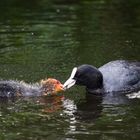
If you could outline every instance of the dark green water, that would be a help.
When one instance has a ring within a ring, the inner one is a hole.
[[[54,77],[63,82],[67,79],[73,67],[85,63],[91,64],[98,67],[112,60],[120,59],[135,60],[140,61],[140,4],[139,0],[119,0],[115,1],[111,0],[59,0],[9,0],[1,0],[0,5],[0,77],[3,79],[14,79],[23,80],[27,82],[35,82],[46,77]],[[14,100],[0,99],[0,140],[85,140],[135,140],[140,138],[140,99],[136,99],[130,100],[126,97],[122,98],[106,99],[97,99],[89,95],[86,96],[84,88],[75,86],[66,92],[54,97],[26,98]]]

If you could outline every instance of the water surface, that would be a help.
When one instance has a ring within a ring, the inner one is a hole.
[[[140,2],[137,0],[119,0],[115,1],[111,0],[81,0],[76,1],[72,0],[67,1],[65,0],[30,0],[26,1],[22,0],[1,0],[0,7],[0,75],[1,79],[14,79],[23,80],[27,82],[35,82],[47,77],[54,77],[63,82],[68,78],[73,67],[86,63],[98,67],[110,61],[120,59],[135,60],[140,61],[140,42],[139,38],[140,34]],[[140,135],[140,99],[128,99],[127,97],[99,98],[90,95],[86,95],[85,88],[75,86],[64,93],[62,93],[58,96],[48,97],[8,99],[0,99],[0,139],[13,140],[25,139],[30,140],[52,140],[56,139],[65,140],[99,140],[128,140],[139,139]]]

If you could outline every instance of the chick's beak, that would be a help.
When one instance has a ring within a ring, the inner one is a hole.
[[[55,90],[56,94],[58,92],[64,91],[63,85],[60,83],[58,84],[56,84]]]

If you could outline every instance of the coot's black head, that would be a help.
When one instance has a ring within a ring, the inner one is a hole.
[[[82,65],[78,67],[75,67],[72,71],[70,78],[64,83],[64,88],[67,89],[71,87],[76,84],[79,85],[87,86],[86,87],[87,89],[91,89],[94,90],[102,88],[103,82],[103,78],[101,72],[96,68],[90,65],[84,64],[86,65]]]

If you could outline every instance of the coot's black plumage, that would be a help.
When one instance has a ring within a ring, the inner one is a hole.
[[[65,89],[69,88],[75,84],[79,85],[83,85],[86,86],[87,91],[91,92],[92,93],[98,92],[103,93],[117,92],[122,93],[126,93],[140,90],[140,62],[132,62],[124,60],[117,60],[108,63],[97,69],[96,67],[89,65],[85,64],[73,69],[72,73],[69,79],[64,83],[64,87]]]

